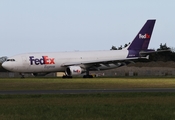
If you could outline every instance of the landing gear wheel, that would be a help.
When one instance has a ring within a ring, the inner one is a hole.
[[[83,76],[83,78],[93,78],[93,76],[89,74],[89,69],[86,69],[86,75]]]
[[[93,78],[93,76],[91,75],[84,75],[83,78]]]
[[[24,74],[20,73],[19,73],[21,77],[21,78],[25,78]]]
[[[63,75],[62,78],[72,78],[72,76]]]

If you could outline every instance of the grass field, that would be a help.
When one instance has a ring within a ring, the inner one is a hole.
[[[94,94],[74,94],[42,95],[0,95],[0,120],[39,120],[78,120],[149,120],[175,120],[175,93],[146,93],[126,93]],[[49,78],[35,78],[19,79],[5,78],[0,80],[0,90],[41,90],[70,89],[105,89],[128,88],[175,88],[175,78],[103,78],[83,79],[79,78],[71,79]]]
[[[76,78],[72,79],[52,78],[27,78],[23,79],[19,78],[1,78],[0,81],[0,90],[50,90],[69,89],[108,89],[127,88],[174,88],[175,86],[175,78],[139,78],[135,77],[137,78],[96,78],[90,79]]]
[[[114,94],[89,94],[67,95],[0,95],[0,119],[3,120],[49,120],[107,120],[175,120],[175,93],[118,93]]]

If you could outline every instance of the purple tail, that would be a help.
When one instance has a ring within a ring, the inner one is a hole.
[[[139,51],[143,50],[147,50],[151,37],[154,26],[156,20],[147,20],[147,21],[140,31],[132,42],[128,48],[128,50],[139,50]]]

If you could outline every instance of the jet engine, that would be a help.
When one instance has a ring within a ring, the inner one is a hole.
[[[67,66],[65,73],[67,74],[65,75],[71,76],[75,75],[79,75],[85,72],[86,71],[79,66],[69,66],[68,68]]]

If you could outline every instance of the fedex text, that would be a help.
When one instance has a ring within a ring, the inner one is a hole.
[[[51,65],[49,64],[55,64],[54,58],[50,58],[47,56],[43,56],[40,58],[36,58],[33,56],[29,56],[30,64],[33,65],[49,65],[47,64]]]
[[[150,35],[148,34],[143,34],[145,35],[139,34],[139,39],[149,39],[150,37]]]
[[[73,72],[78,73],[82,72],[81,71],[77,69],[78,70],[73,70]]]

